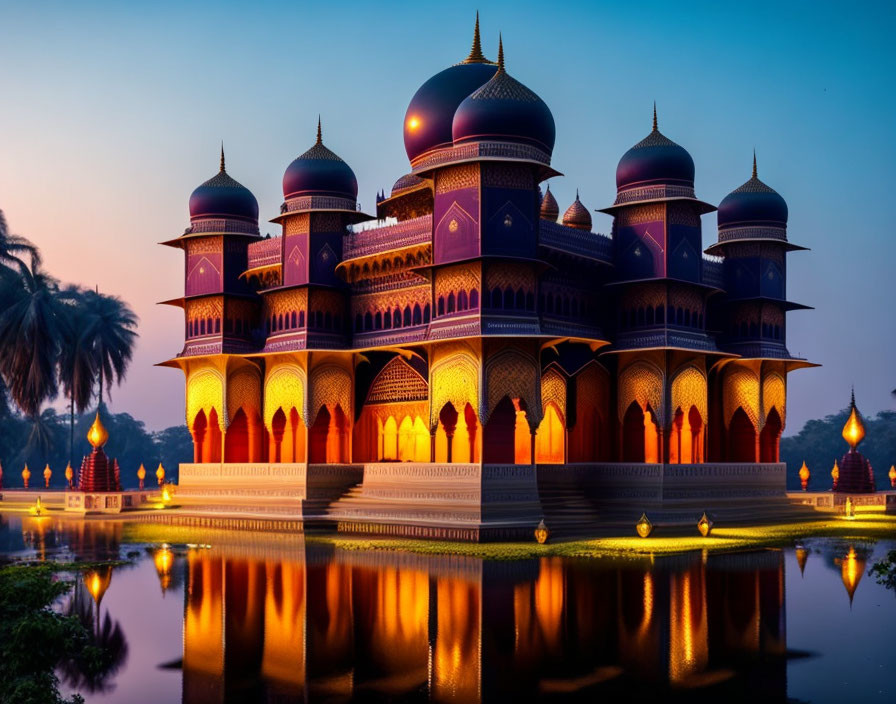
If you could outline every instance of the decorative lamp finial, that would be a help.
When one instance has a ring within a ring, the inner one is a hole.
[[[31,476],[31,473],[28,467],[27,463],[26,463],[22,472],[21,475],[23,479],[24,487],[25,489],[29,488],[29,480]]]
[[[317,128],[316,144],[322,144],[322,136],[321,119],[319,114]]]
[[[810,476],[810,471],[805,461],[804,461],[799,471],[799,476],[802,490],[807,492],[808,483]]]
[[[860,414],[857,409],[855,404],[854,389],[851,398],[849,418],[843,428],[842,433],[843,438],[848,442],[853,450],[861,443],[865,436],[865,429],[863,421]]]
[[[658,131],[658,125],[657,114],[656,101],[654,101],[653,108],[653,120],[652,127],[653,131]]]
[[[50,468],[48,463],[47,463],[43,472],[43,475],[45,479],[45,486],[49,489],[49,485],[52,474],[52,470]]]
[[[142,490],[144,489],[144,480],[146,475],[146,471],[142,462],[137,471],[137,475],[139,483],[139,489]]]
[[[156,471],[156,475],[158,482],[159,486],[161,487],[164,481],[165,475],[165,471],[163,466],[161,462],[160,462],[158,467]]]
[[[66,465],[65,473],[65,477],[68,482],[69,489],[73,489],[73,479],[74,473],[72,468],[70,462]]]
[[[87,434],[88,441],[95,450],[97,450],[103,446],[108,441],[109,435],[101,421],[99,411],[97,411],[95,419]]]
[[[753,154],[752,179],[758,179],[757,161],[756,156],[756,151],[754,147]]]
[[[891,465],[888,475],[888,477],[891,483],[891,487],[896,489],[896,465]]]
[[[479,14],[477,10],[476,16],[472,46],[469,54],[463,63],[487,63],[488,61],[482,51],[481,44],[479,20]]]
[[[504,56],[502,36],[499,32],[499,45],[498,58],[497,62],[498,64],[498,72],[501,73],[505,72]]]
[[[225,163],[225,157],[223,143],[223,139],[221,143],[220,162],[220,172],[226,172]]]
[[[836,489],[839,481],[839,476],[840,472],[839,467],[837,460],[835,460],[833,467],[831,471],[831,475],[833,482],[833,489]]]

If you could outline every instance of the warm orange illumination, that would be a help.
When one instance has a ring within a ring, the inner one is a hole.
[[[804,461],[799,471],[799,477],[801,482],[801,486],[804,491],[807,491],[808,481],[810,477],[810,471],[805,461]]]
[[[891,487],[896,488],[896,465],[891,465],[888,475],[891,483]]]
[[[865,428],[862,419],[853,401],[851,408],[850,415],[843,429],[842,434],[843,438],[848,442],[850,446],[854,449],[861,443],[865,436]]]
[[[52,473],[48,463],[44,468],[43,474],[45,481],[45,485],[48,489]]]
[[[98,605],[106,592],[111,582],[112,568],[109,566],[89,571],[84,574],[83,580],[86,587],[91,596]]]
[[[162,501],[165,503],[170,503],[172,496],[172,492],[167,484],[162,486]]]
[[[145,466],[141,463],[137,471],[137,475],[139,482],[139,488],[142,490],[144,487],[144,481],[146,474]]]
[[[835,561],[841,566],[841,577],[848,594],[851,605],[852,604],[855,591],[865,571],[866,561],[857,555],[854,547],[850,546],[848,554],[843,559]]]
[[[535,452],[536,464],[563,464],[565,460],[565,426],[560,411],[553,402],[547,405],[544,416],[537,430],[535,438],[536,447]]]
[[[101,421],[99,411],[97,411],[96,417],[87,434],[87,438],[92,447],[97,449],[103,446],[108,440],[109,435]]]
[[[69,488],[73,488],[73,470],[69,462],[66,467],[65,472],[65,477],[69,484]]]
[[[421,125],[421,119],[417,116],[411,116],[407,122],[407,126],[410,132],[416,131]]]
[[[647,538],[651,533],[653,529],[653,525],[647,517],[645,513],[643,513],[636,525],[637,534],[643,538]]]
[[[851,497],[847,497],[846,500],[844,510],[846,519],[853,520],[855,517],[855,512],[853,503]]]
[[[697,524],[698,532],[704,537],[708,537],[710,534],[712,529],[713,523],[709,518],[705,512],[704,512]]]
[[[549,536],[549,531],[544,521],[545,520],[541,520],[535,530],[534,533],[536,541],[540,544],[544,544],[547,540]]]
[[[23,470],[21,474],[24,482],[24,488],[28,488],[29,484],[29,480],[31,476],[31,473],[26,463]]]
[[[154,554],[154,563],[160,582],[163,594],[166,592],[171,582],[171,571],[174,560],[174,555],[170,548],[167,544],[163,544]]]
[[[795,549],[795,556],[802,575],[804,571],[808,556],[808,551],[805,547],[801,546],[797,546]]]
[[[165,471],[163,466],[161,461],[155,473],[160,487],[162,486],[165,476]]]
[[[834,465],[831,471],[831,475],[833,480],[833,488],[837,489],[836,488],[839,480],[839,467],[836,459]]]
[[[35,505],[29,509],[29,515],[40,516],[42,512],[42,505],[41,500],[39,495]]]

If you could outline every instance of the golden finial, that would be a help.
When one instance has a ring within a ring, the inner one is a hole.
[[[322,136],[321,119],[319,114],[318,120],[317,131],[316,144],[322,144]]]
[[[52,474],[52,470],[50,468],[48,463],[47,463],[43,472],[43,475],[45,479],[45,486],[49,489],[49,485]]]
[[[799,478],[801,482],[801,488],[806,492],[808,483],[810,476],[810,471],[805,461],[804,461],[799,471]]]
[[[754,147],[753,154],[752,179],[758,179],[756,151]]]
[[[891,487],[896,488],[896,465],[891,465],[888,475],[888,477],[891,483]]]
[[[499,73],[505,71],[504,56],[503,47],[503,43],[501,34],[499,32],[499,40],[498,61],[497,59]]]
[[[156,475],[158,482],[159,486],[161,487],[164,481],[165,475],[165,471],[163,466],[161,462],[160,462],[156,471]]]
[[[481,44],[479,20],[479,14],[477,10],[476,16],[472,46],[469,54],[463,63],[487,63],[488,61],[482,51]]]
[[[653,131],[658,131],[658,125],[657,114],[656,101],[654,101],[653,108],[653,120],[652,127]]]
[[[99,449],[108,441],[109,435],[101,421],[99,411],[97,411],[95,419],[87,434],[88,441],[94,449]]]
[[[843,429],[842,434],[843,438],[847,441],[853,450],[861,443],[865,436],[865,429],[863,421],[856,407],[855,402],[854,391],[853,389],[850,406],[850,415]]]
[[[74,473],[72,468],[70,462],[69,462],[66,467],[64,474],[67,481],[69,485],[69,489],[73,487],[73,479]]]
[[[21,474],[24,484],[24,488],[28,489],[29,485],[29,480],[31,476],[31,473],[28,467],[27,463],[26,463],[23,470]]]
[[[837,460],[835,460],[833,467],[831,471],[831,475],[833,482],[833,488],[836,488],[839,480],[839,473],[840,475],[839,466]]]
[[[225,163],[225,157],[223,143],[223,139],[221,143],[220,162],[220,172],[226,172]]]

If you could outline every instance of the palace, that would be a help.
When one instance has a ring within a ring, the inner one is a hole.
[[[184,250],[185,295],[167,303],[184,308],[184,351],[163,364],[182,369],[186,378],[186,421],[194,441],[194,462],[180,468],[184,488],[236,481],[259,488],[268,480],[296,478],[309,501],[312,467],[340,466],[365,488],[321,506],[335,517],[389,523],[409,501],[443,508],[415,516],[419,521],[488,523],[491,499],[509,512],[496,515],[539,520],[535,468],[570,467],[619,482],[620,467],[639,477],[647,467],[661,481],[728,472],[760,483],[772,467],[784,493],[778,446],[786,418],[787,372],[814,365],[787,352],[785,313],[806,307],[786,300],[786,253],[803,249],[787,240],[788,206],[779,194],[759,180],[754,156],[752,177],[714,206],[697,198],[694,188],[695,165],[688,152],[659,131],[655,107],[651,132],[623,155],[616,168],[616,198],[599,212],[611,217],[610,235],[593,232],[591,214],[578,197],[562,214],[545,180],[561,175],[550,164],[556,129],[549,106],[505,69],[502,46],[494,63],[481,52],[478,23],[469,57],[429,78],[413,95],[402,127],[411,170],[377,198],[375,217],[358,209],[358,184],[350,166],[325,145],[319,124],[315,143],[287,166],[283,179],[283,203],[272,221],[283,227],[280,237],[260,237],[256,197],[227,173],[222,149],[220,171],[190,195],[190,227],[166,245]],[[718,238],[703,252],[701,217],[718,210]],[[515,499],[510,481],[527,485]],[[469,512],[454,510],[467,500]]]

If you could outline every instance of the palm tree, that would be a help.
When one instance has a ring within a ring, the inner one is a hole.
[[[135,330],[137,323],[137,317],[128,305],[118,297],[87,290],[81,296],[81,304],[85,316],[81,333],[84,345],[92,359],[93,367],[98,378],[98,398],[101,406],[104,391],[110,396],[113,381],[120,384],[125,375],[132,356],[137,335]]]
[[[39,250],[30,241],[23,237],[9,233],[8,226],[2,210],[0,210],[0,265],[8,267],[22,261],[21,256],[26,254],[30,259],[32,266],[40,263],[40,257]]]
[[[89,317],[83,302],[84,290],[71,285],[61,292],[61,299],[70,305],[63,330],[62,348],[59,360],[59,375],[64,394],[69,400],[70,410],[69,447],[69,462],[73,462],[74,426],[75,409],[81,414],[90,403],[97,378],[97,370],[92,352],[84,333]]]
[[[58,282],[51,276],[43,272],[38,258],[32,258],[31,267],[13,255],[6,255],[11,266],[0,266],[0,301],[2,305],[0,312],[0,373],[14,402],[29,418],[36,418],[43,403],[54,398],[58,391],[57,365],[64,317],[62,303],[58,297]]]

